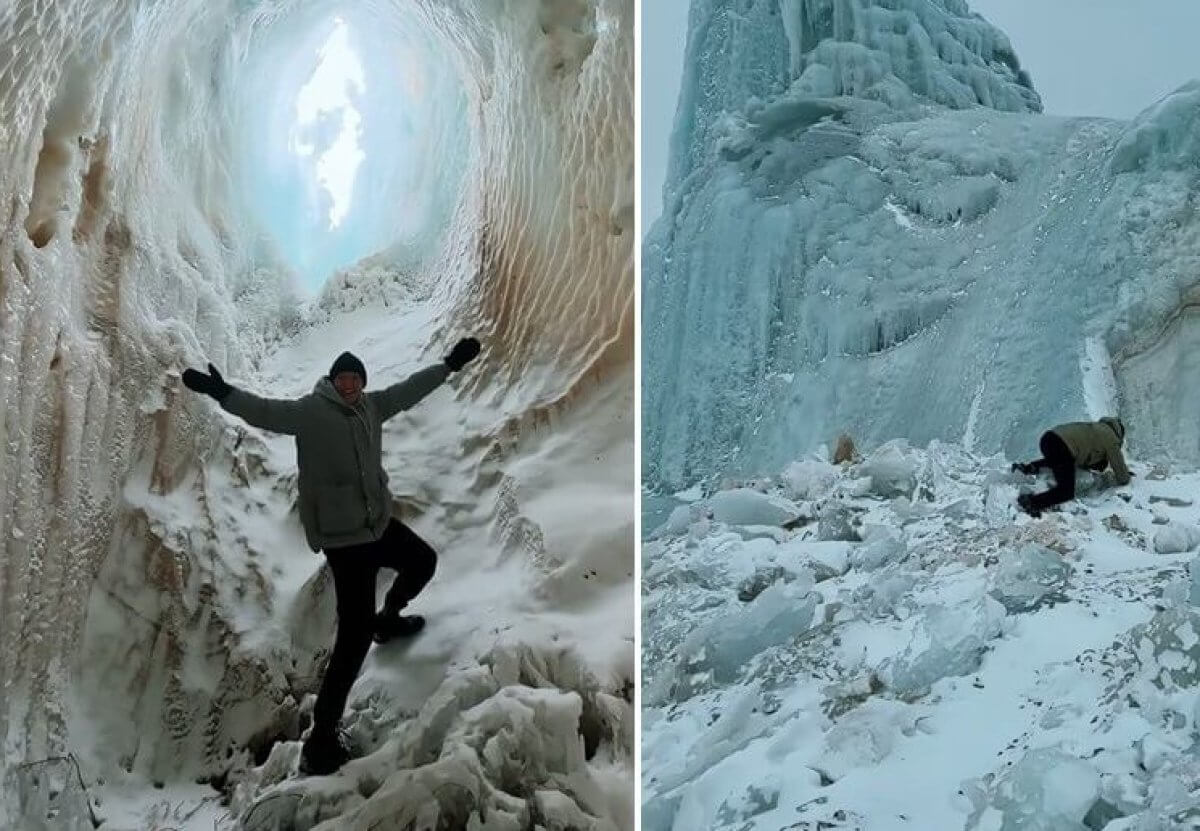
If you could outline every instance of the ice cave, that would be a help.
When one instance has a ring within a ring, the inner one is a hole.
[[[633,828],[633,778],[634,0],[374,0],[358,3],[287,0],[15,0],[0,7],[0,448],[0,827],[30,829]],[[484,351],[466,372],[384,429],[385,463],[399,515],[439,550],[439,571],[420,602],[430,625],[416,640],[371,651],[343,721],[362,753],[334,777],[295,778],[295,759],[335,620],[327,569],[305,545],[295,510],[295,452],[289,438],[246,426],[180,384],[181,370],[213,362],[233,384],[280,399],[305,394],[341,350],[354,350],[382,385],[437,360],[463,335],[477,335]]]

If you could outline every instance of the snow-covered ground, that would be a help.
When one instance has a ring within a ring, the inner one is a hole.
[[[1200,475],[1135,463],[1132,485],[1110,490],[1083,473],[1080,499],[1035,521],[1014,509],[1016,494],[1046,484],[1009,471],[1008,461],[936,442],[921,450],[897,440],[854,463],[836,467],[815,457],[795,462],[776,477],[733,484],[704,498],[693,490],[643,548],[643,829],[968,829],[1048,831],[1193,828],[1200,819],[1200,761],[1194,752],[1200,732],[1200,504]]]

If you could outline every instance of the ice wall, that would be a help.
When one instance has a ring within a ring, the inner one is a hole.
[[[159,745],[139,756],[146,770],[178,772],[198,743],[210,753],[270,730],[287,656],[257,654],[245,644],[228,598],[262,605],[273,575],[237,556],[255,540],[221,525],[230,506],[206,502],[223,484],[209,481],[192,493],[178,491],[214,453],[235,487],[251,489],[266,475],[261,447],[225,443],[207,402],[181,389],[177,373],[207,357],[235,376],[249,372],[263,348],[296,322],[287,283],[263,254],[253,221],[236,196],[243,95],[263,68],[253,52],[263,33],[334,3],[95,0],[17,0],[0,9],[0,443],[0,735],[6,765],[71,750],[71,698],[79,667],[86,664],[121,707],[133,695],[156,726],[140,738]],[[425,41],[443,50],[465,97],[466,155],[454,158],[461,182],[442,225],[375,258],[374,291],[334,284],[321,301],[326,312],[387,298],[409,272],[420,272],[437,308],[431,358],[467,331],[481,335],[487,351],[462,395],[501,414],[491,432],[465,439],[465,447],[492,446],[489,459],[501,468],[521,454],[523,441],[552,416],[584,408],[603,384],[632,383],[633,239],[633,0],[519,0],[498,4],[459,1],[357,4],[356,14],[420,27]],[[88,625],[144,632],[147,654],[80,655]],[[161,518],[178,499],[199,504],[202,527],[167,526]],[[605,435],[604,453],[632,444],[632,420]],[[131,478],[150,482],[151,501],[132,505],[122,487]],[[608,394],[597,406],[616,425],[624,417]],[[497,516],[521,509],[510,497]],[[89,603],[106,611],[89,622]],[[404,256],[402,275],[387,259]]]
[[[784,4],[780,16],[744,21],[717,4],[695,6],[688,50],[722,26],[783,32],[790,46],[787,77],[756,91],[703,62],[689,64],[683,82],[665,214],[644,246],[644,471],[655,486],[681,486],[724,473],[760,473],[847,431],[867,445],[889,438],[969,440],[978,451],[1034,452],[1040,432],[1058,421],[1093,417],[1096,367],[1113,367],[1122,398],[1131,398],[1137,356],[1159,339],[1195,280],[1197,238],[1194,211],[1196,91],[1187,86],[1131,123],[1047,118],[1004,36],[958,2],[846,2]],[[1168,447],[1178,456],[1195,443],[1194,432],[1177,414],[1155,421],[1130,418],[1131,445]],[[696,102],[694,92],[728,85],[741,91],[739,103],[718,116]],[[1173,413],[1195,400],[1190,381],[1183,383]],[[713,126],[701,135],[684,128],[706,119]]]

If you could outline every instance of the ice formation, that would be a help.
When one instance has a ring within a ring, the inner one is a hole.
[[[651,486],[662,491],[725,475],[758,475],[847,430],[867,447],[899,435],[921,443],[937,438],[1018,457],[1034,452],[1039,433],[1058,422],[1122,412],[1136,454],[1200,462],[1192,360],[1200,237],[1195,219],[1200,82],[1186,85],[1128,122],[1046,116],[1006,37],[958,0],[759,0],[738,5],[698,0],[694,4],[661,217],[644,245],[644,471]]]
[[[1200,813],[1196,792],[1200,667],[1200,560],[1194,551],[1159,552],[1156,530],[1173,526],[1194,528],[1200,513],[1194,498],[1200,475],[1168,473],[1137,463],[1134,484],[1118,490],[1089,489],[1078,500],[1033,521],[1013,507],[1017,489],[1033,487],[1033,478],[1010,472],[1008,462],[935,441],[925,448],[894,444],[842,467],[808,457],[736,494],[746,507],[753,489],[764,507],[792,503],[791,520],[758,526],[763,513],[746,510],[722,523],[711,517],[722,490],[690,503],[691,522],[664,523],[643,548],[643,828],[647,830],[807,828],[1126,831],[1189,827]],[[869,471],[893,465],[899,454],[910,464],[911,491],[873,491]],[[824,541],[819,518],[833,510],[846,515],[854,540]],[[846,552],[831,569],[829,545]]]
[[[112,829],[228,827],[280,788],[308,794],[291,827],[367,827],[417,793],[461,784],[482,827],[632,828],[633,516],[633,0],[554,0],[334,3],[65,0],[20,0],[0,6],[0,462],[0,827],[90,829],[94,815]],[[358,352],[381,383],[439,358],[455,339],[470,332],[486,344],[477,364],[387,431],[385,459],[402,514],[441,551],[439,573],[423,602],[431,627],[412,647],[373,651],[346,718],[366,757],[343,780],[276,784],[296,741],[333,625],[332,597],[318,558],[306,552],[296,519],[294,453],[289,440],[243,426],[180,386],[180,369],[212,360],[231,381],[280,398],[304,393],[343,347]],[[410,222],[378,222],[376,254],[335,277],[311,306],[300,305],[241,189],[252,174],[255,113],[292,44],[304,44],[316,22],[341,11],[376,24],[375,43],[398,31],[430,61],[422,78],[429,112],[422,172],[384,195]],[[457,821],[430,805],[419,824]]]

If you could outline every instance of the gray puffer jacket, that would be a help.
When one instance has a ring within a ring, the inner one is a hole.
[[[375,541],[382,536],[391,518],[391,496],[381,458],[381,424],[401,411],[411,408],[444,382],[450,372],[443,362],[421,370],[406,379],[384,389],[363,394],[355,406],[346,405],[328,378],[320,378],[311,394],[293,400],[265,399],[235,388],[220,402],[225,410],[262,429],[295,436],[297,448],[299,504],[300,519],[313,552]]]

